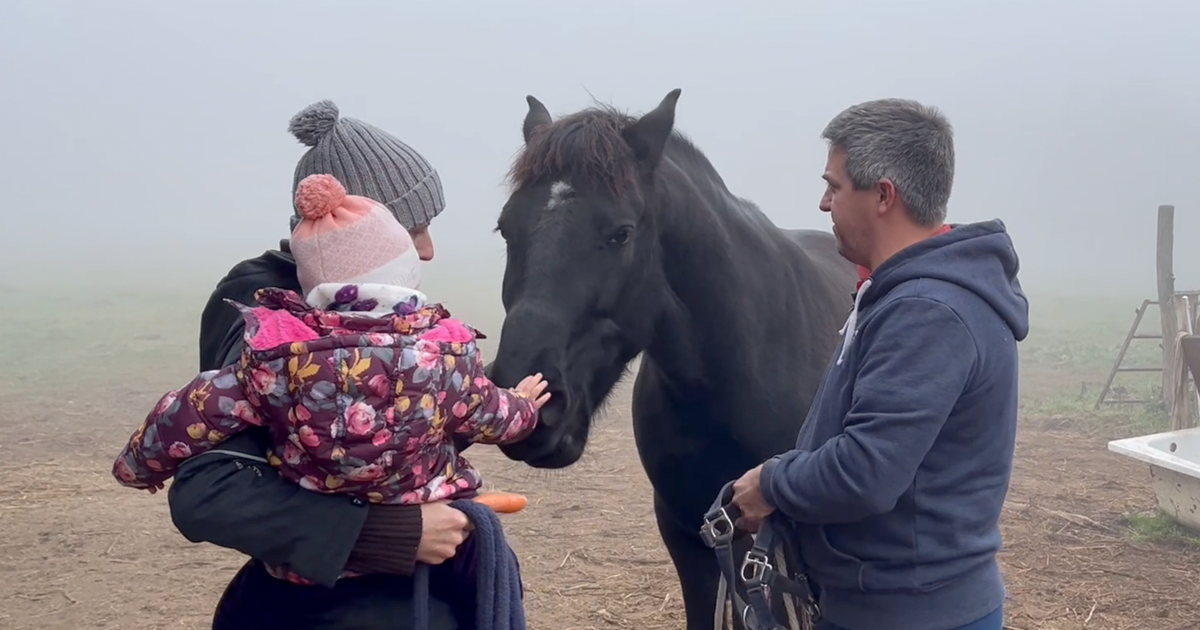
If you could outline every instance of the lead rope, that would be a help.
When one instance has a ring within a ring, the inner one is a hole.
[[[724,619],[729,630],[734,630],[734,606],[735,606],[733,598],[728,598],[724,608],[725,612]],[[723,576],[721,581],[724,581]]]
[[[789,630],[814,630],[809,618],[805,617],[802,621],[796,610],[795,605],[792,598],[784,596],[783,599],[789,622]],[[777,546],[775,552],[776,563],[781,573],[787,576],[788,570],[785,554],[782,546]]]
[[[717,594],[716,605],[714,612],[714,630],[732,630],[732,625],[729,613],[729,600],[727,596],[727,582],[724,575],[722,574],[719,581]],[[728,621],[729,625],[725,625]]]

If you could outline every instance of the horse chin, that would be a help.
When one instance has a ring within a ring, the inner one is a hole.
[[[542,409],[539,424],[529,436],[522,441],[500,446],[501,452],[511,460],[519,461],[535,468],[550,469],[559,469],[568,467],[578,462],[586,448],[587,440],[587,420],[573,417],[565,412],[564,405],[557,405],[552,397],[550,403]]]
[[[542,469],[563,469],[571,466],[578,462],[581,458],[586,446],[586,441],[574,439],[572,435],[566,435],[552,451],[545,455],[526,460],[525,463],[531,467]]]

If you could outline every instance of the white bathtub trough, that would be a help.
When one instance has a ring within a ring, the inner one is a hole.
[[[1110,451],[1149,463],[1152,483],[1160,509],[1173,517],[1181,524],[1200,533],[1200,429],[1194,428],[1110,441],[1107,446]]]

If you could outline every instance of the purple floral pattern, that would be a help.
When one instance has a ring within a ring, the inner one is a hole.
[[[230,436],[251,426],[267,426],[274,445],[266,458],[284,477],[313,492],[353,494],[373,503],[410,504],[474,496],[481,484],[480,474],[454,448],[453,435],[488,444],[510,443],[527,437],[539,417],[532,401],[509,389],[499,388],[486,377],[476,340],[484,336],[453,318],[440,304],[425,304],[420,294],[386,305],[359,286],[346,285],[326,308],[313,307],[293,292],[270,288],[258,292],[259,307],[237,305],[246,320],[245,344],[240,363],[200,374],[184,387],[164,394],[115,460],[113,474],[122,485],[144,489],[156,486],[173,476],[180,461],[212,449]]]

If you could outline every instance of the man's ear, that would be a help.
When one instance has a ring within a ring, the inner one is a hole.
[[[899,193],[893,181],[888,178],[881,178],[876,185],[878,190],[877,201],[877,214],[882,216],[896,208],[900,199]]]

